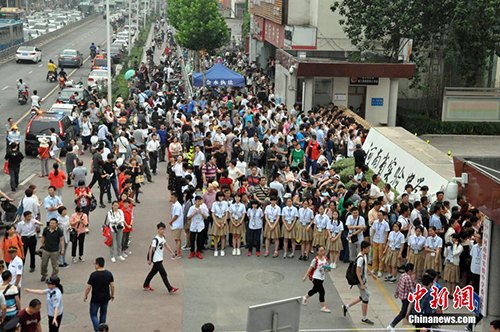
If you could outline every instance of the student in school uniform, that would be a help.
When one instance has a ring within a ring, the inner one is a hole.
[[[296,224],[298,216],[298,211],[296,207],[292,205],[292,199],[287,197],[286,202],[286,206],[281,210],[283,223],[282,230],[282,236],[284,240],[283,248],[284,250],[283,258],[294,258],[294,255],[296,247],[295,235],[296,233]],[[291,243],[292,249],[291,253],[287,254],[289,240]]]
[[[203,198],[200,196],[196,196],[194,199],[194,205],[191,206],[187,214],[187,219],[190,224],[190,242],[191,246],[190,249],[190,253],[187,259],[191,259],[196,256],[199,259],[203,259],[202,253],[203,241],[202,231],[204,230],[205,226],[205,219],[209,217],[209,212],[207,206],[203,202]]]
[[[241,194],[235,194],[233,203],[229,207],[229,219],[230,217],[229,231],[232,236],[233,248],[232,255],[241,255],[241,248],[240,250],[241,243],[241,239],[245,232],[245,227],[244,223],[246,212],[245,205],[241,201]]]
[[[377,219],[373,221],[371,228],[370,227],[371,243],[373,252],[372,265],[372,271],[374,274],[377,273],[377,277],[381,279],[384,268],[384,250],[387,242],[387,238],[390,231],[389,223],[384,218],[387,213],[381,209],[377,213]]]
[[[277,197],[275,196],[270,197],[271,204],[265,207],[264,214],[265,222],[266,224],[264,232],[265,244],[265,257],[269,256],[269,249],[271,241],[274,240],[274,249],[273,258],[278,257],[278,249],[279,243],[278,239],[280,235],[280,224],[281,208],[277,204]]]
[[[262,210],[259,206],[259,204],[256,200],[252,200],[251,207],[247,210],[248,222],[248,245],[247,243],[248,251],[248,256],[252,256],[252,251],[254,247],[256,250],[256,256],[259,257],[260,255],[261,237],[263,222],[264,214]]]
[[[218,255],[218,237],[222,238],[221,239],[221,244],[220,257],[225,255],[224,251],[226,243],[226,236],[228,232],[228,224],[229,206],[226,200],[223,192],[218,192],[216,195],[216,201],[212,205],[212,215],[213,221],[212,230],[212,234],[214,238],[214,256],[217,257]]]
[[[326,246],[326,240],[328,236],[328,232],[326,232],[327,227],[330,222],[330,218],[325,214],[325,209],[323,205],[320,205],[318,211],[314,219],[314,224],[313,247]]]
[[[393,226],[393,231],[390,232],[388,238],[384,251],[385,263],[388,269],[389,274],[384,280],[389,282],[393,282],[397,281],[397,278],[398,266],[400,266],[405,242],[405,238],[402,232],[400,232],[400,223],[396,222]]]
[[[330,261],[332,264],[332,268],[335,269],[337,261],[338,261],[340,252],[343,248],[341,239],[341,235],[344,229],[343,224],[339,219],[339,214],[336,210],[332,212],[332,219],[328,225],[327,228],[328,233],[327,248],[330,257]]]
[[[301,243],[301,255],[298,260],[308,261],[308,256],[311,249],[311,242],[313,238],[313,233],[312,226],[314,218],[314,213],[309,207],[307,200],[302,201],[302,207],[298,211],[298,221],[296,235],[295,240]]]
[[[440,273],[442,269],[441,268],[441,251],[443,246],[443,242],[441,238],[437,235],[435,226],[430,226],[428,231],[429,235],[426,240],[425,249],[426,254],[424,264],[424,270],[432,269],[438,273]]]
[[[425,248],[426,238],[422,235],[423,231],[423,226],[418,226],[414,228],[415,234],[410,235],[408,239],[407,258],[408,258],[407,262],[413,264],[416,278],[421,279],[424,268],[425,256]]]
[[[460,281],[460,273],[459,269],[460,261],[460,256],[463,250],[461,243],[460,235],[454,232],[451,236],[451,243],[447,243],[444,253],[445,259],[444,275],[444,279],[448,284],[448,288],[452,293],[455,289],[455,288]]]

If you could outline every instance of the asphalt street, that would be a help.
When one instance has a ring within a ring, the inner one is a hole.
[[[76,30],[72,31],[41,47],[43,59],[40,63],[17,63],[13,60],[0,65],[0,122],[1,126],[0,141],[0,157],[5,155],[5,125],[10,116],[17,121],[21,119],[19,123],[19,129],[23,137],[29,120],[29,115],[30,105],[19,105],[17,101],[17,94],[16,81],[21,78],[26,82],[31,91],[37,90],[39,96],[43,98],[42,108],[50,108],[57,98],[57,93],[60,91],[56,84],[45,81],[48,60],[52,59],[57,65],[57,56],[63,49],[76,49],[82,52],[86,61],[81,68],[70,68],[64,69],[75,82],[82,80],[85,84],[90,71],[89,54],[89,47],[92,42],[101,44],[105,39],[105,21],[100,15],[94,20],[90,21]],[[38,159],[30,156],[25,159],[21,168],[20,181],[24,181],[40,171]],[[0,190],[9,191],[9,176],[0,176]],[[23,144],[20,150],[24,152]]]

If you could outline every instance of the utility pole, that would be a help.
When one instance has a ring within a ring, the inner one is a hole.
[[[107,93],[108,105],[112,106],[112,92],[111,71],[111,54],[110,50],[111,46],[110,20],[110,15],[109,0],[106,0],[106,20],[107,42],[107,69],[108,67],[107,74]]]
[[[131,12],[132,0],[129,0],[128,3],[128,26],[129,24],[128,33],[128,54],[130,57],[132,45],[131,44],[131,33],[132,25],[131,16]]]

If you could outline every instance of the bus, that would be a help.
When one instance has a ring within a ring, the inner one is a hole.
[[[17,20],[21,21],[25,21],[26,15],[25,11],[22,9],[14,7],[3,7],[1,8],[0,9],[0,18],[3,19]]]

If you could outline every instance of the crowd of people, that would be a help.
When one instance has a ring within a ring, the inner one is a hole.
[[[322,282],[325,277],[325,266],[335,270],[341,262],[355,261],[360,271],[360,299],[344,307],[344,315],[350,306],[362,301],[364,305],[362,323],[373,324],[365,315],[370,295],[366,288],[367,274],[390,283],[397,282],[401,271],[412,272],[412,282],[427,279],[428,271],[435,271],[452,289],[457,285],[471,284],[478,292],[481,257],[481,226],[484,216],[461,196],[455,205],[445,200],[443,191],[431,194],[425,184],[416,189],[409,183],[403,193],[396,194],[389,184],[382,185],[380,174],[369,175],[362,146],[369,129],[361,126],[343,109],[331,104],[305,111],[298,105],[284,105],[274,94],[272,76],[274,61],[269,60],[269,68],[260,69],[242,53],[230,51],[208,63],[219,61],[247,76],[247,85],[243,88],[200,89],[191,99],[184,96],[184,87],[169,80],[181,58],[172,45],[172,33],[167,30],[168,47],[163,52],[160,62],[154,60],[154,51],[148,52],[148,63],[137,64],[135,77],[129,82],[129,96],[119,96],[112,105],[95,93],[87,110],[73,115],[82,140],[70,141],[64,161],[58,158],[57,134],[53,131],[49,139],[40,141],[39,155],[42,165],[40,176],[47,177],[50,186],[44,200],[38,199],[36,186],[29,187],[19,205],[19,224],[9,229],[2,243],[3,258],[8,267],[4,280],[19,286],[23,263],[30,255],[30,272],[35,271],[37,247],[41,247],[41,280],[48,282],[48,290],[29,290],[37,294],[59,292],[62,299],[58,268],[68,266],[66,251],[71,242],[71,264],[84,261],[84,247],[92,212],[96,208],[109,209],[105,217],[111,262],[124,261],[131,253],[129,245],[134,226],[134,209],[140,208],[140,195],[146,182],[153,182],[159,171],[159,163],[167,163],[168,189],[170,193],[171,215],[166,222],[157,224],[158,233],[151,244],[147,262],[153,266],[142,287],[151,291],[150,280],[159,272],[169,292],[174,293],[178,290],[170,284],[162,264],[164,250],[170,250],[174,259],[189,258],[202,259],[207,250],[220,260],[227,254],[302,260],[315,286],[303,300],[306,305],[310,295],[320,293],[321,311],[328,312]],[[108,286],[104,302],[92,306],[94,329],[98,329],[97,309],[106,316],[107,301],[113,298],[114,286]],[[339,174],[336,162],[353,159],[352,171],[348,176]],[[12,142],[6,157],[12,166],[23,159]],[[56,304],[48,314],[52,332],[60,323]],[[74,185],[74,197],[63,203],[62,188]],[[172,249],[167,245],[164,233],[169,226],[175,245]],[[80,156],[88,151],[92,153],[92,163],[86,167]],[[97,272],[104,271],[104,261],[96,261]],[[13,190],[19,183],[18,175],[10,182]],[[162,34],[161,23],[155,24],[156,34]],[[11,126],[9,136],[14,138],[17,127]],[[20,308],[16,296],[10,306]],[[53,161],[52,170],[48,170],[46,159]],[[112,274],[103,277],[112,285]],[[52,267],[52,275],[47,274],[49,260]],[[99,195],[93,195],[98,184]]]

